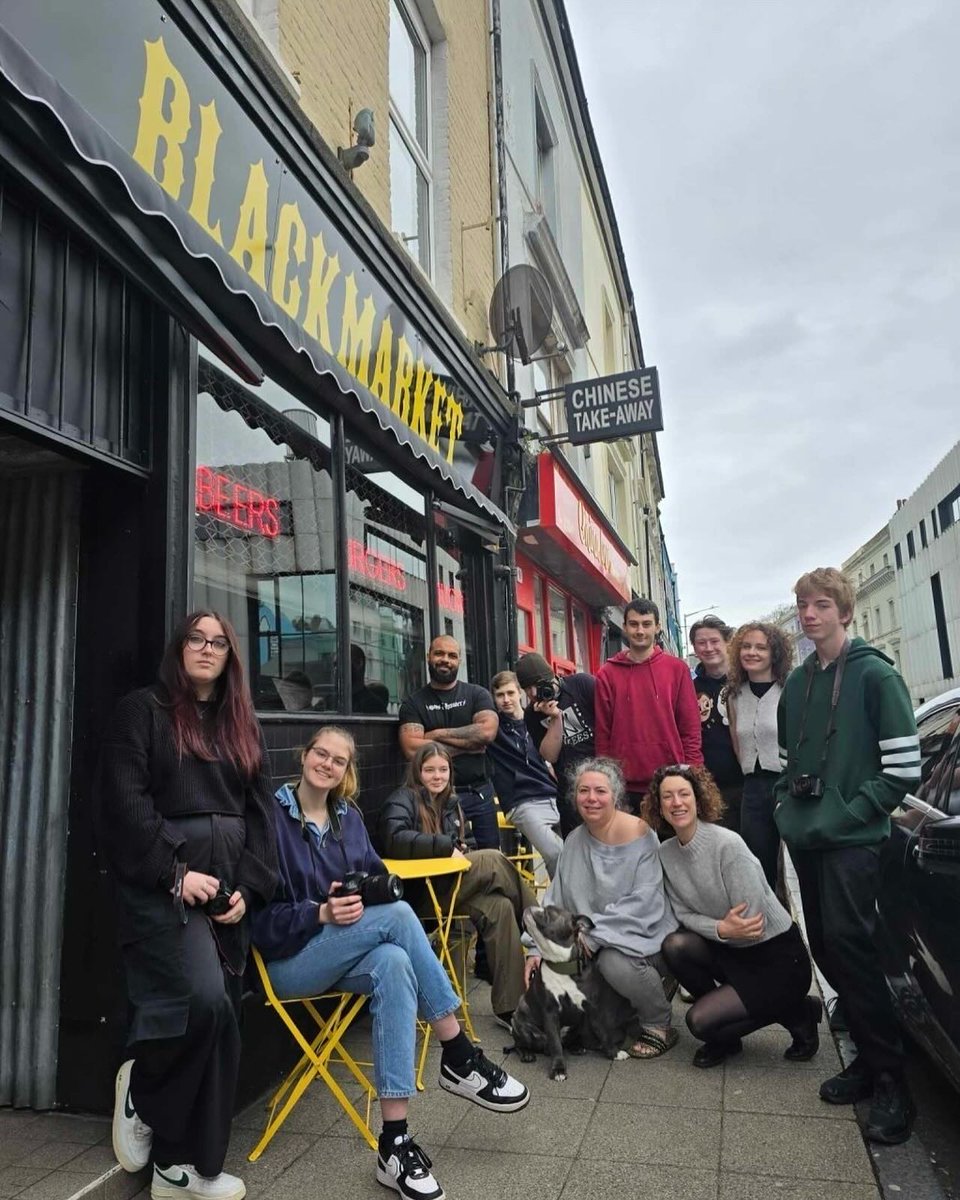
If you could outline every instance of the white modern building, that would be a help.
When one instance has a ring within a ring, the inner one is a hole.
[[[956,443],[909,499],[900,502],[889,526],[893,550],[901,616],[903,668],[913,699],[918,703],[960,684],[960,442]]]

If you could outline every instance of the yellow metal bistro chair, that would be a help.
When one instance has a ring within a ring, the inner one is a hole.
[[[258,1159],[294,1108],[311,1082],[319,1075],[371,1148],[376,1149],[377,1139],[370,1127],[370,1115],[375,1089],[356,1061],[342,1045],[342,1038],[362,1008],[367,996],[343,992],[332,992],[316,997],[281,1000],[276,996],[260,953],[253,947],[252,954],[266,998],[267,1005],[273,1009],[286,1026],[302,1051],[300,1059],[269,1100],[267,1123],[261,1139],[247,1157],[252,1163]],[[331,1073],[330,1066],[343,1066],[365,1092],[365,1116],[359,1112]],[[289,1008],[300,1004],[315,1022],[319,1031],[309,1041],[291,1015]],[[316,1006],[318,1001],[333,1002],[333,1010],[325,1018]]]
[[[536,867],[538,863],[542,864],[542,858],[526,841],[507,816],[498,806],[496,811],[498,826],[501,836],[506,833],[513,844],[513,853],[506,853],[506,857],[514,864],[521,877],[538,895],[546,889],[547,884],[537,879]]]

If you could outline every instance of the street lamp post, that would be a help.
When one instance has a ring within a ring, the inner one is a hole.
[[[688,653],[687,649],[688,637],[688,618],[703,613],[713,610],[717,605],[711,604],[696,610],[692,610],[683,614],[683,653],[684,657]]]

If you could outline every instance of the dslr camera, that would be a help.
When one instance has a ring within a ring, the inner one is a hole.
[[[556,680],[542,680],[536,684],[536,701],[554,701],[559,699],[560,693],[560,687]]]
[[[398,875],[391,873],[373,875],[363,871],[354,871],[345,874],[335,894],[339,897],[358,894],[365,907],[395,902],[403,897],[403,882]]]
[[[218,890],[215,895],[206,902],[205,910],[208,915],[219,916],[226,914],[230,908],[229,901],[234,889],[221,879],[218,884]]]
[[[791,781],[789,789],[790,795],[795,798],[815,800],[821,799],[824,793],[824,782],[819,776],[808,774],[801,774]]]

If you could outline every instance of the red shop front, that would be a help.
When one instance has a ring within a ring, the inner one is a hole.
[[[604,622],[603,609],[622,606],[632,598],[630,567],[637,562],[594,501],[560,457],[546,451],[539,456],[535,487],[528,489],[521,518],[527,518],[518,531],[517,552],[518,641],[520,653],[535,651],[544,655],[560,675],[580,671],[594,672],[600,667]]]

